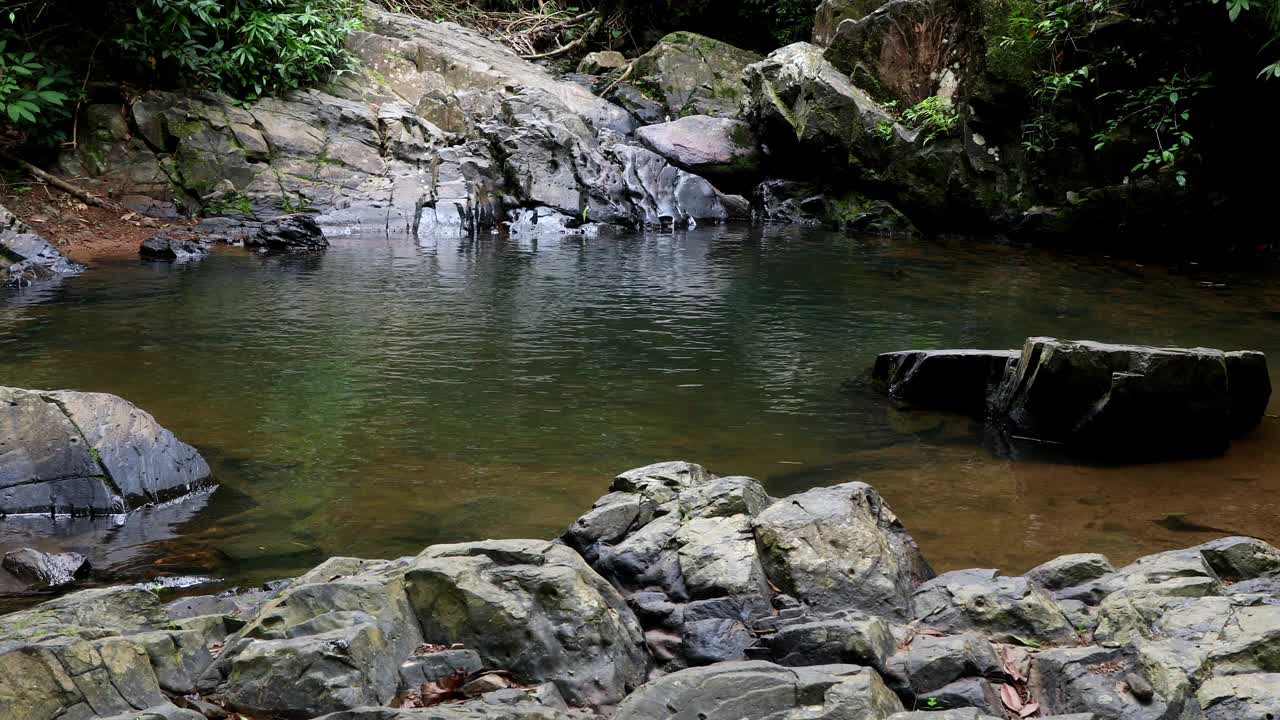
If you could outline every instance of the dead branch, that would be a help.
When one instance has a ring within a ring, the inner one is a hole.
[[[0,148],[0,157],[21,166],[35,178],[55,187],[90,205],[116,211],[128,212],[124,207],[113,201],[98,197],[62,179],[52,175],[6,150]]]

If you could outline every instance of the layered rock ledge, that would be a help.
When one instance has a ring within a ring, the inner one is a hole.
[[[669,718],[708,720],[916,720],[924,708],[951,719],[1051,717],[1210,720],[1262,719],[1280,712],[1280,551],[1257,539],[1234,537],[1146,557],[1116,569],[1103,555],[1064,555],[1016,577],[981,568],[934,575],[909,534],[874,489],[856,481],[775,500],[751,477],[719,477],[692,463],[668,462],[628,471],[558,540],[507,540],[438,545],[400,560],[331,559],[300,578],[251,591],[164,602],[138,587],[82,591],[0,619],[0,716],[14,720],[81,718],[193,720],[233,717],[345,720]]]
[[[1264,417],[1272,390],[1265,354],[1253,351],[1226,352],[1205,348],[1163,348],[1034,337],[1027,340],[1022,350],[917,350],[888,353],[878,356],[871,376],[896,400],[913,407],[960,412],[987,419],[993,426],[1014,437],[1068,446],[1073,450],[1130,460],[1222,453],[1232,440],[1254,430]]]

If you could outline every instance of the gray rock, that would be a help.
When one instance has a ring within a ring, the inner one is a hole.
[[[139,254],[145,258],[158,260],[177,261],[187,261],[206,257],[209,251],[205,245],[190,239],[174,237],[166,235],[157,235],[143,241],[139,249]]]
[[[615,51],[597,51],[586,54],[578,65],[576,70],[580,73],[596,75],[606,71],[624,68],[629,63],[622,53]]]
[[[985,415],[989,395],[1005,376],[1007,369],[1019,356],[1018,351],[950,350],[904,351],[881,354],[877,357],[872,373],[872,379],[885,388],[891,397],[906,404],[927,408],[953,411],[978,416]]]
[[[1079,450],[1132,459],[1223,451],[1240,426],[1256,419],[1233,417],[1232,409],[1261,402],[1261,398],[1234,398],[1232,394],[1225,353],[1209,349],[1175,349],[1062,341],[1050,338],[1028,338],[1018,362],[992,399],[992,413],[1010,433],[1041,440],[1067,444]],[[1269,390],[1247,382],[1242,385],[1269,397]]]
[[[508,669],[522,682],[553,681],[571,704],[597,707],[613,705],[645,679],[649,664],[639,623],[618,592],[587,565],[577,553],[567,547],[542,541],[513,540],[433,546],[421,553],[405,575],[405,589],[427,640],[443,644],[461,643],[479,652],[487,666]]]
[[[880,720],[902,710],[901,701],[883,685],[874,670],[847,665],[788,668],[760,661],[726,663],[676,672],[646,684],[626,699],[618,708],[616,720],[648,720],[659,717],[674,720],[738,720],[743,717],[758,720],[800,720],[804,718],[862,718]]]
[[[844,20],[858,20],[885,4],[886,0],[823,0],[818,7],[815,19],[812,43],[818,46],[825,48],[830,45],[835,36],[836,29]]]
[[[753,131],[747,123],[737,120],[692,114],[669,122],[643,127],[637,130],[636,137],[645,147],[685,170],[708,176],[751,175],[759,171],[759,151]]]
[[[614,145],[610,151],[622,167],[621,177],[629,198],[644,225],[659,227],[680,227],[693,226],[702,221],[722,222],[734,218],[749,218],[749,207],[744,199],[725,195],[700,176],[691,174],[669,163],[659,155],[641,147]]]
[[[399,671],[402,688],[415,688],[425,683],[436,682],[444,678],[457,674],[468,676],[480,671],[483,666],[480,656],[475,650],[457,649],[436,652],[409,658],[399,666]]]
[[[982,677],[967,677],[915,697],[915,707],[932,707],[944,709],[972,708],[982,715],[1000,717],[1004,715],[1004,708],[998,691],[992,683]]]
[[[488,703],[483,697],[460,704],[439,705],[423,709],[398,709],[382,707],[368,707],[326,715],[317,720],[597,720],[601,716],[580,712],[569,713],[529,701],[510,703]]]
[[[999,678],[1005,675],[989,641],[975,634],[966,634],[938,637],[923,635],[913,638],[907,649],[895,655],[885,663],[888,681],[902,696],[924,696],[967,677],[982,677]]]
[[[4,207],[0,205],[0,284],[27,285],[34,281],[60,276],[74,275],[84,270],[84,267],[65,258],[48,242]]]
[[[918,584],[934,575],[913,540],[876,491],[864,483],[854,482],[833,487],[816,489],[781,500],[762,511],[754,520],[755,535],[765,573],[778,589],[818,609],[857,609],[896,619],[910,616],[911,595]]]
[[[883,669],[888,658],[896,650],[896,643],[888,624],[879,619],[857,620],[832,620],[805,622],[784,627],[767,641],[773,661],[783,666],[803,666],[848,663]]]
[[[1099,554],[1081,553],[1061,556],[1033,568],[1025,573],[1024,577],[1046,590],[1055,591],[1084,584],[1114,572],[1114,568],[1104,555]]]
[[[57,587],[71,584],[88,572],[90,568],[84,556],[73,552],[53,554],[45,553],[29,548],[23,548],[5,553],[0,566],[20,579],[39,589]]]
[[[741,621],[732,619],[711,618],[690,621],[686,619],[682,626],[681,653],[690,665],[701,665],[746,659],[746,649],[755,643],[755,637]]]
[[[652,49],[632,61],[632,73],[625,85],[640,91],[648,101],[656,104],[667,119],[693,114],[732,118],[738,116],[745,91],[741,78],[744,67],[759,60],[758,55],[710,38],[688,32],[677,32],[665,36]],[[615,95],[614,99],[629,109],[631,105],[626,95]]]
[[[1001,642],[1019,643],[1029,641],[1050,644],[1075,643],[1078,638],[1076,631],[1051,597],[1021,577],[998,576],[996,570],[974,570],[951,571],[919,586],[913,597],[914,618],[920,623],[947,633],[974,631]]]
[[[1213,678],[1204,683],[1197,692],[1196,696],[1207,720],[1258,720],[1264,718],[1272,718],[1280,714],[1280,674],[1255,674]]]

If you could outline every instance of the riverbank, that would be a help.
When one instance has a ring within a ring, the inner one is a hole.
[[[430,546],[415,557],[379,561],[333,558],[297,579],[242,593],[163,601],[137,587],[83,591],[0,619],[0,701],[16,720],[76,712],[78,717],[220,718],[229,710],[250,718],[331,716],[331,720],[435,718],[698,717],[706,719],[822,717],[890,718],[909,710],[960,710],[975,716],[1033,717],[1091,712],[1096,717],[1249,719],[1280,710],[1280,690],[1271,648],[1280,630],[1280,551],[1260,541],[1232,537],[1114,567],[1102,555],[1068,555],[1011,578],[986,569],[935,574],[909,533],[873,488],[852,482],[775,500],[749,477],[717,477],[689,463],[663,463],[623,473],[559,541],[511,540]]]
[[[48,241],[61,253],[74,262],[87,263],[102,259],[136,258],[142,241],[161,232],[188,229],[194,225],[194,221],[181,218],[159,219],[128,210],[122,211],[90,206],[60,190],[40,183],[25,184],[9,183],[0,195],[0,207],[5,207]]]

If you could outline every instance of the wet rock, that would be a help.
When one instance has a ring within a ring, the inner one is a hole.
[[[39,589],[52,588],[71,584],[88,572],[90,568],[84,556],[74,552],[51,554],[42,552],[29,548],[6,552],[0,564],[3,568],[22,580]]]
[[[622,53],[615,51],[598,51],[589,53],[582,58],[577,67],[577,72],[587,74],[595,75],[606,71],[624,68],[629,63]]]
[[[327,248],[329,244],[314,217],[308,215],[297,214],[280,217],[263,223],[252,238],[246,241],[246,246],[261,247],[271,251],[306,250],[319,250]]]
[[[692,115],[665,123],[643,127],[637,130],[636,137],[644,146],[678,166],[692,172],[710,177],[727,177],[755,174],[759,168],[759,152],[754,134],[748,124],[737,120],[699,115]]]
[[[139,254],[144,258],[173,261],[188,261],[202,258],[208,255],[208,248],[203,244],[193,240],[165,235],[158,235],[144,240],[139,249]]]
[[[622,180],[634,207],[639,211],[643,225],[667,228],[693,226],[702,221],[724,221],[734,218],[749,218],[749,205],[745,199],[723,194],[704,178],[689,173],[669,163],[658,154],[640,147],[617,145],[610,152],[622,165]]]
[[[904,351],[880,354],[877,358],[872,373],[873,380],[885,388],[891,397],[906,404],[933,409],[947,410],[980,416],[985,413],[989,395],[1004,378],[1010,364],[1016,361],[1019,355],[1017,351],[950,350]]]
[[[596,573],[571,548],[542,541],[514,540],[432,546],[420,554],[405,575],[405,590],[426,638],[444,644],[460,643],[479,652],[486,666],[507,669],[523,682],[554,681],[569,702],[577,705],[608,706],[616,704],[628,691],[644,681],[649,663],[640,626],[618,591]]]
[[[833,487],[816,489],[780,500],[761,512],[753,523],[763,566],[770,580],[784,592],[817,609],[857,609],[893,618],[906,618],[910,615],[911,595],[918,584],[934,575],[909,534],[875,490],[864,483],[854,482]]]
[[[212,484],[209,467],[194,448],[180,441],[145,412],[115,395],[66,391],[42,392],[0,387],[0,493],[0,513],[51,512],[78,514],[121,512],[147,504],[176,498]]]
[[[1114,569],[1106,557],[1100,554],[1082,553],[1061,556],[1035,567],[1025,573],[1024,577],[1046,590],[1055,591],[1084,584],[1112,573]]]
[[[1222,452],[1236,431],[1258,419],[1233,416],[1232,411],[1247,402],[1256,405],[1260,398],[1233,398],[1226,354],[1214,349],[1178,349],[1063,341],[1050,338],[1029,338],[1017,363],[992,399],[992,413],[1008,432],[1021,436],[1069,445],[1077,450],[1132,459]],[[1243,382],[1244,387],[1263,393],[1256,382]],[[1263,361],[1252,358],[1250,368]]]
[[[707,37],[688,32],[677,32],[666,36],[650,50],[634,60],[631,76],[623,84],[639,90],[649,101],[659,105],[666,120],[692,114],[731,118],[738,116],[745,89],[741,79],[743,68],[760,59],[758,55]],[[615,95],[613,99],[629,109],[631,105],[626,95]]]
[[[621,704],[615,717],[619,720],[647,720],[660,717],[676,720],[735,720],[746,717],[762,720],[790,720],[816,716],[834,718],[862,718],[880,720],[902,710],[901,701],[883,685],[874,670],[850,665],[833,665],[804,668],[786,668],[762,661],[746,661],[720,664],[677,672],[644,685]]]
[[[1053,599],[1024,578],[999,576],[995,570],[974,569],[946,573],[919,586],[913,597],[914,618],[920,623],[944,632],[974,631],[1001,642],[1020,643],[1028,641],[1051,644],[1071,643],[1077,639],[1077,634]]]
[[[34,232],[31,227],[22,222],[5,207],[0,206],[0,280],[0,284],[26,285],[34,281],[58,276],[73,275],[83,271],[83,266],[66,259],[46,240]]]

